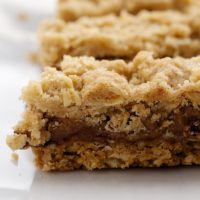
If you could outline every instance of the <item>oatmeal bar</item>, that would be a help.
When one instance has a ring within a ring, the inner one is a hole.
[[[131,60],[139,51],[144,50],[154,51],[156,57],[163,57],[168,56],[173,57],[179,55],[185,57],[192,57],[200,54],[200,39],[199,18],[187,16],[177,12],[171,11],[165,11],[147,12],[145,11],[136,16],[131,15],[127,13],[123,13],[119,16],[110,15],[96,18],[83,18],[75,22],[71,22],[67,23],[61,20],[47,21],[43,23],[39,32],[39,35],[41,50],[40,56],[42,61],[45,65],[55,66],[59,66],[59,62],[63,59],[63,55],[66,54],[73,56],[91,56],[102,59],[105,58],[121,58]]]
[[[15,128],[13,135],[8,136],[7,143],[13,149],[22,149],[30,146],[34,152],[36,165],[45,171],[56,170],[71,170],[85,168],[89,170],[105,168],[124,168],[136,166],[151,167],[200,164],[200,56],[188,59],[179,57],[171,58],[155,59],[150,52],[139,52],[132,62],[127,63],[122,60],[106,60],[98,61],[91,57],[75,57],[65,56],[60,65],[60,70],[50,67],[45,69],[40,82],[32,81],[23,91],[22,97],[26,104],[26,110],[22,120]]]
[[[115,14],[119,14],[121,10],[126,10],[131,13],[134,14],[140,11],[145,9],[148,10],[164,10],[171,9],[183,11],[188,7],[190,6],[191,2],[191,0],[83,0],[59,0],[58,3],[58,16],[66,21],[75,20],[83,16],[91,16],[89,17],[97,16],[101,16],[112,13]]]

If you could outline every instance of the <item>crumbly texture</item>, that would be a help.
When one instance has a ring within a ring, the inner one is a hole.
[[[22,97],[27,106],[22,120],[15,128],[14,135],[8,137],[8,143],[10,147],[16,149],[30,146],[36,151],[36,162],[43,170],[55,170],[68,169],[68,157],[65,158],[63,148],[81,142],[87,142],[81,151],[80,159],[82,159],[83,152],[87,152],[88,146],[97,143],[103,145],[103,150],[105,145],[111,146],[116,154],[120,154],[118,148],[122,150],[122,152],[127,151],[128,156],[132,155],[131,162],[127,161],[127,167],[132,165],[147,166],[157,166],[152,163],[161,157],[157,154],[158,158],[152,158],[150,162],[132,161],[133,157],[145,156],[139,151],[133,154],[135,146],[140,142],[144,142],[144,152],[148,149],[149,141],[159,142],[159,146],[153,146],[149,149],[160,149],[162,145],[167,144],[163,150],[168,150],[170,156],[167,161],[161,161],[158,166],[167,165],[184,164],[186,159],[190,154],[195,160],[194,162],[192,157],[190,164],[200,164],[199,159],[193,151],[195,145],[198,146],[200,141],[199,135],[200,131],[200,57],[195,57],[190,59],[178,58],[171,58],[155,59],[151,52],[140,52],[131,62],[127,63],[122,60],[116,60],[112,61],[106,60],[98,61],[91,57],[75,57],[65,56],[60,66],[60,70],[53,68],[46,68],[42,75],[41,82],[32,81],[23,91]],[[107,154],[102,150],[104,160],[98,161],[100,166],[93,167],[88,165],[82,160],[79,166],[90,169],[106,167]],[[174,149],[180,144],[181,152],[184,156],[178,161],[173,161],[176,157],[176,151]],[[54,149],[58,154],[58,159],[51,160]],[[96,155],[95,146],[94,150],[88,158],[90,163],[90,157]],[[117,164],[117,167],[124,167],[123,162],[122,165]],[[99,148],[96,148],[97,152],[101,152]],[[78,162],[75,157],[74,163]],[[75,151],[79,151],[79,146]],[[50,161],[46,158],[50,156]],[[151,152],[146,155],[150,156]]]
[[[110,15],[102,17],[92,18],[82,18],[75,22],[71,22],[67,23],[61,20],[53,20],[44,22],[39,30],[40,50],[40,57],[44,65],[53,66],[58,66],[64,55],[79,56],[92,56],[99,59],[114,58],[121,58],[131,60],[139,51],[144,50],[153,51],[156,57],[162,58],[167,56],[174,57],[176,56],[189,57],[195,56],[200,54],[200,41],[199,18],[196,17],[196,14],[192,15],[187,15],[174,11],[159,11],[151,12],[145,11],[135,16],[129,14],[124,12],[119,16]]]
[[[22,148],[26,145],[26,140],[27,136],[23,134],[22,135],[18,135],[8,136],[7,137],[6,141],[8,145],[12,150],[16,150]]]
[[[120,168],[122,169],[132,167],[159,167],[166,166],[191,165],[200,165],[200,142],[194,147],[191,148],[191,145],[186,145],[178,144],[174,145],[163,141],[161,143],[153,144],[148,142],[142,142],[134,144],[126,144],[122,143],[106,145],[108,144],[85,142],[79,142],[79,141],[72,144],[58,145],[51,144],[44,147],[33,147],[32,149],[35,155],[35,162],[38,167],[45,171],[66,170],[73,170],[82,168],[85,169],[90,170],[108,168]]]
[[[85,1],[79,0],[59,0],[58,3],[58,16],[67,21],[74,20],[75,20],[83,16],[88,16],[92,17],[96,16],[100,16],[112,13],[115,14],[119,14],[121,10],[126,10],[133,14],[134,14],[142,10],[162,10],[173,9],[183,11],[188,7],[189,7],[193,0],[83,0]]]

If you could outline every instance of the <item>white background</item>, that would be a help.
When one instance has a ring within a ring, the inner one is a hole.
[[[27,84],[30,79],[38,79],[42,68],[29,62],[27,58],[27,52],[36,51],[37,47],[36,33],[35,32],[40,21],[45,18],[49,18],[55,14],[55,0],[0,0],[0,200],[27,200],[31,199],[35,200],[68,199],[72,200],[77,199],[95,200],[96,199],[113,199],[117,200],[128,199],[137,199],[160,200],[179,199],[183,200],[194,199],[200,199],[200,168],[196,167],[161,169],[143,169],[115,170],[106,170],[90,172],[84,171],[80,171],[60,173],[45,173],[38,170],[33,166],[33,158],[30,150],[19,153],[19,158],[18,165],[11,161],[11,152],[5,143],[6,134],[12,134],[12,128],[18,121],[24,109],[24,105],[19,99],[21,92],[21,88]],[[18,20],[17,16],[20,12],[24,12],[28,13],[28,20],[23,22]]]

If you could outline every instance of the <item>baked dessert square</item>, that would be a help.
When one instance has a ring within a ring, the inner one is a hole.
[[[59,0],[58,3],[58,16],[63,19],[67,21],[75,20],[78,19],[83,16],[88,16],[92,17],[97,16],[101,16],[112,13],[117,15],[118,14],[123,10],[125,10],[133,14],[135,14],[141,11],[142,10],[165,10],[172,9],[177,10],[183,12],[191,5],[192,1],[196,1],[194,0],[83,0]]]
[[[35,164],[44,171],[59,170],[71,170],[83,168],[89,170],[107,168],[125,168],[137,166],[144,167],[153,167],[187,165],[200,165],[200,56],[188,59],[179,57],[175,58],[154,58],[151,52],[142,51],[133,60],[127,63],[123,60],[97,60],[92,57],[75,57],[65,56],[58,69],[54,68],[45,68],[40,81],[31,81],[23,91],[22,98],[26,104],[26,110],[21,121],[16,126],[13,134],[7,137],[7,143],[13,150],[31,147],[35,155]]]
[[[62,60],[64,55],[79,56],[92,56],[98,59],[120,59],[132,60],[133,58],[139,51],[144,50],[152,51],[156,56],[160,58],[168,56],[171,57],[180,56],[189,58],[200,54],[200,28],[199,18],[194,15],[189,16],[175,11],[157,11],[151,12],[145,11],[135,16],[129,14],[125,12],[119,16],[111,15],[101,17],[93,18],[86,17],[74,22],[67,22],[60,20],[50,20],[43,23],[39,31],[40,51],[41,62],[45,65],[57,67]]]

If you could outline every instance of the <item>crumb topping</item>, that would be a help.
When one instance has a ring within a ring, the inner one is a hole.
[[[24,89],[22,98],[30,105],[36,105],[38,109],[60,116],[72,113],[77,111],[77,107],[80,109],[78,113],[82,112],[82,108],[87,108],[87,110],[94,108],[101,109],[110,106],[122,106],[127,104],[130,102],[136,102],[143,101],[148,103],[152,103],[158,101],[175,105],[180,104],[184,98],[189,99],[194,105],[199,105],[200,69],[200,60],[198,56],[191,59],[177,58],[171,58],[155,59],[151,52],[140,52],[131,62],[127,63],[121,60],[109,61],[99,61],[89,57],[84,57],[74,58],[69,56],[65,56],[61,64],[61,71],[53,68],[46,68],[45,72],[43,72],[41,82],[32,82]]]
[[[67,23],[59,19],[43,22],[39,31],[39,35],[41,50],[41,59],[45,65],[58,66],[63,57],[64,54],[75,56],[91,56],[102,59],[105,58],[115,58],[132,59],[140,50],[145,50],[154,52],[155,56],[160,58],[168,56],[173,57],[177,56],[190,57],[200,54],[200,42],[199,38],[200,34],[199,28],[199,24],[196,18],[198,18],[197,14],[188,15],[170,10],[168,11],[156,11],[152,12],[144,11],[135,16],[129,14],[124,11],[120,16],[110,15],[94,18],[84,17],[75,22],[69,22]]]
[[[58,15],[63,19],[68,21],[71,20],[75,20],[83,16],[99,16],[111,13],[118,14],[122,10],[126,10],[134,14],[142,10],[162,10],[173,9],[181,11],[183,11],[192,4],[193,6],[193,1],[189,0],[161,0],[163,1],[157,0],[108,0],[110,1],[104,0],[85,0],[84,2],[80,0],[59,0],[58,7]]]

